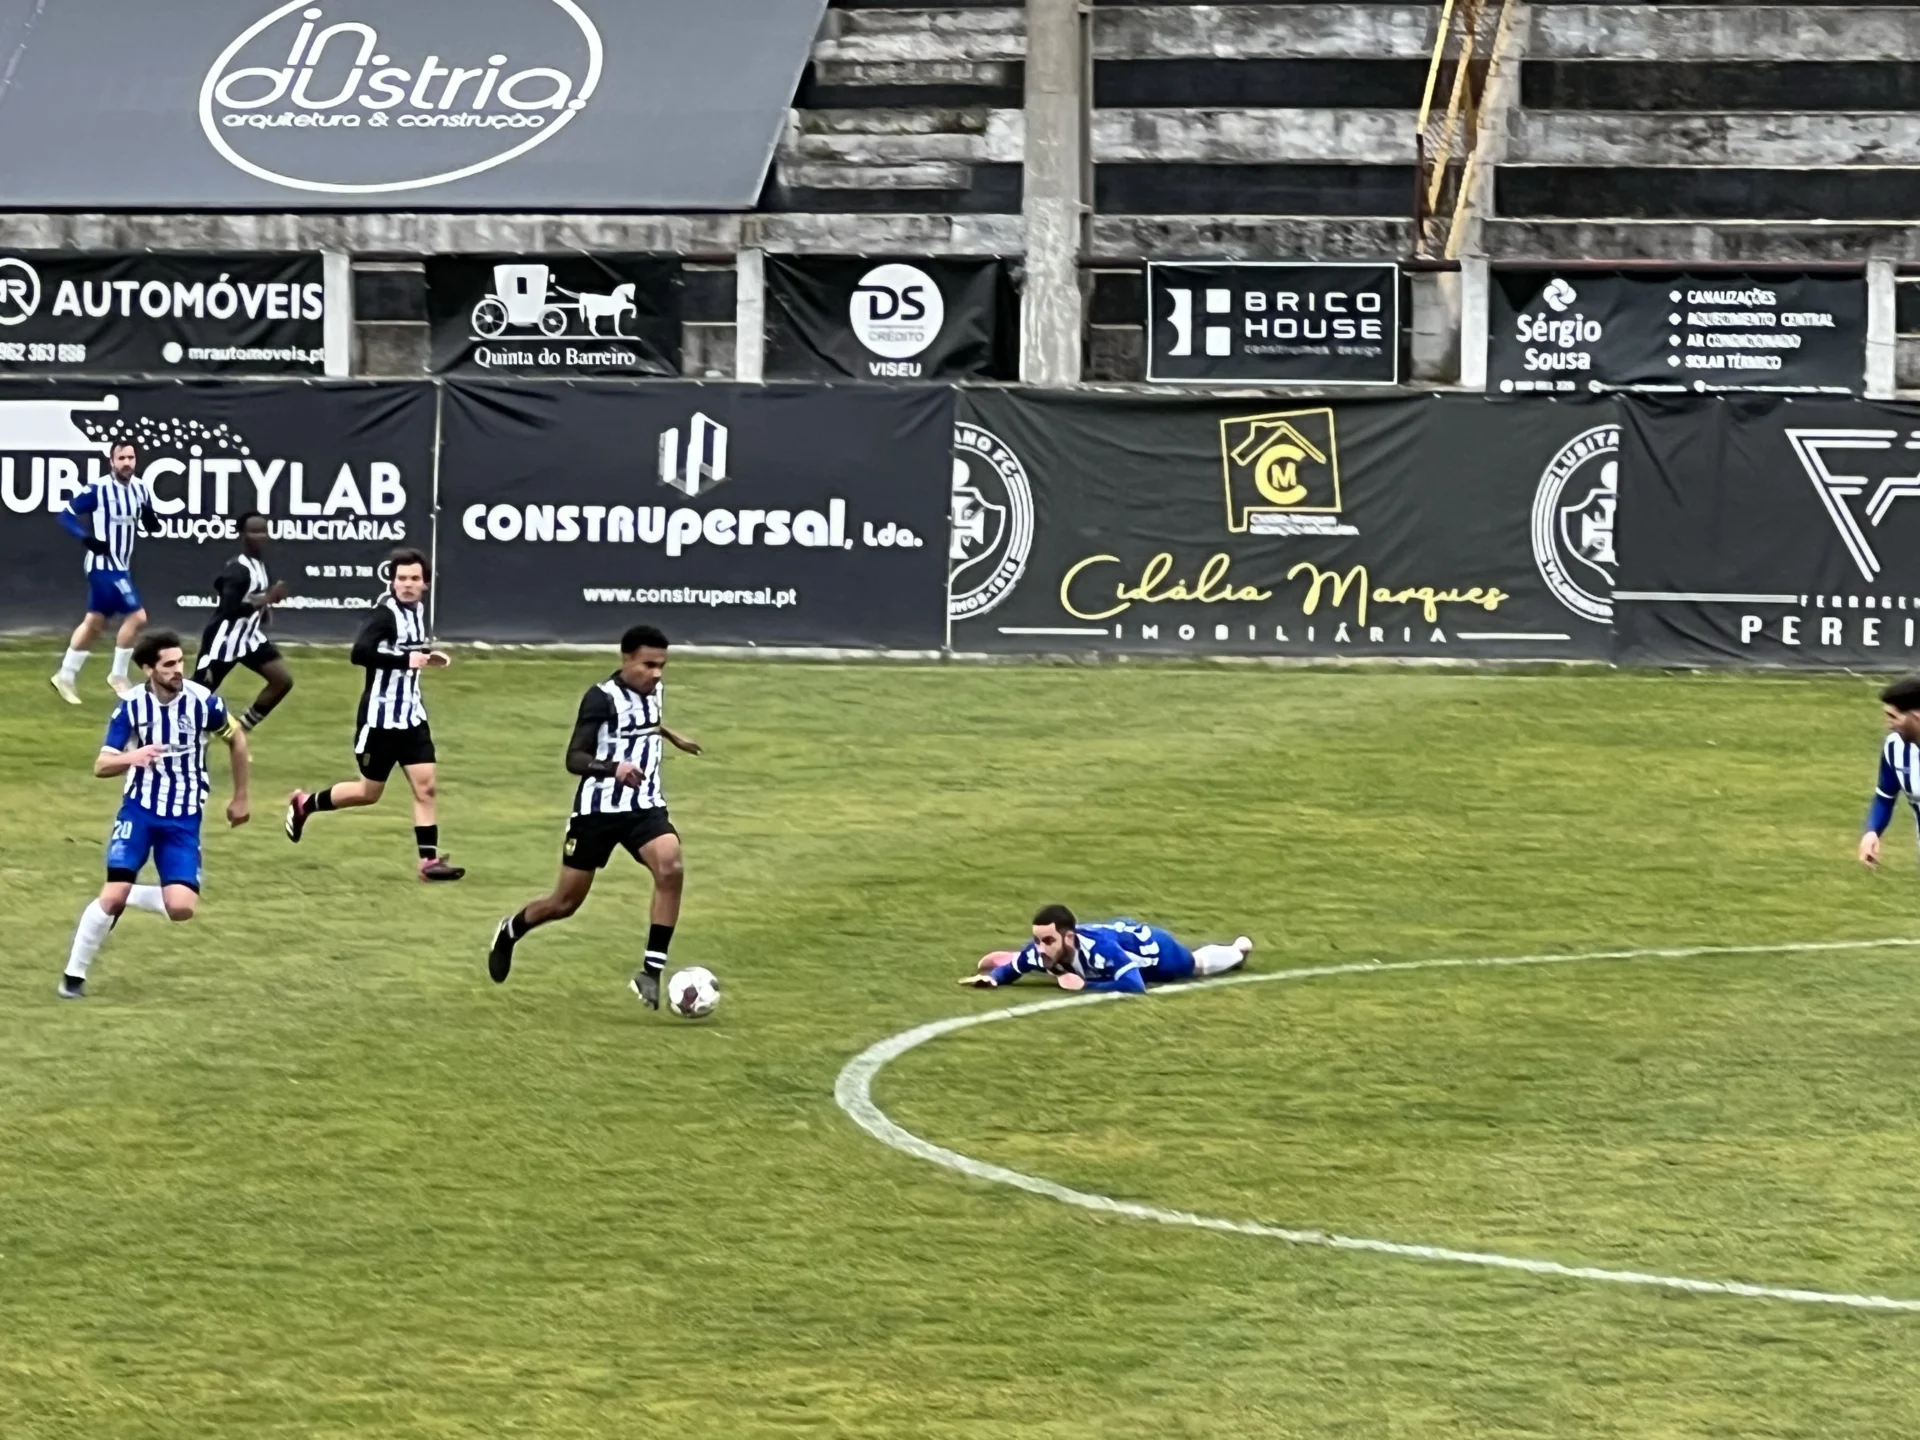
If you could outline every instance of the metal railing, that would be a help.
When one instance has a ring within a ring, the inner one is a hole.
[[[1471,202],[1477,168],[1482,106],[1496,60],[1507,49],[1507,35],[1516,7],[1513,0],[1445,0],[1439,17],[1416,130],[1416,192],[1414,198],[1414,254],[1419,259],[1457,259],[1462,223]]]

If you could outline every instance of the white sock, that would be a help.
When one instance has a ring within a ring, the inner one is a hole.
[[[70,680],[77,677],[83,664],[88,657],[87,650],[69,648],[65,653],[60,668],[60,674]]]
[[[113,926],[113,918],[102,909],[96,899],[88,904],[81,916],[72,945],[65,973],[78,978],[85,979],[89,967]]]
[[[157,885],[135,885],[130,888],[127,902],[128,906],[163,915],[167,913],[161,887]]]
[[[1193,953],[1195,975],[1208,976],[1224,973],[1239,967],[1245,961],[1245,952],[1236,945],[1208,944],[1196,948]]]
[[[110,674],[111,678],[127,678],[129,671],[129,667],[133,652],[133,647],[120,648],[115,647]]]

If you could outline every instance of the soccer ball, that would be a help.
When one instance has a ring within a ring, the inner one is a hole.
[[[718,1005],[720,998],[720,985],[716,977],[707,968],[695,966],[675,972],[666,983],[667,1003],[672,1012],[684,1018],[695,1019],[709,1015]]]

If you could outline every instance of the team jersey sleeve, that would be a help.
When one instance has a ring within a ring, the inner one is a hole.
[[[105,543],[94,536],[92,527],[85,518],[98,509],[98,493],[90,484],[74,495],[59,515],[59,523],[71,534],[85,542],[90,550],[102,553],[107,549]]]
[[[132,738],[132,727],[126,704],[122,702],[116,706],[111,716],[103,738],[102,749],[117,752],[124,751]]]
[[[160,527],[151,487],[142,481],[139,486],[139,506],[137,518],[138,529],[142,535],[158,534]]]
[[[1866,822],[1866,829],[1873,834],[1883,833],[1891,822],[1900,788],[1899,778],[1891,757],[1892,741],[1890,736],[1889,743],[1883,746],[1875,791],[1871,800]]]
[[[997,986],[1013,983],[1023,975],[1042,971],[1046,968],[1044,958],[1040,955],[1037,945],[1030,941],[1015,956],[1013,960],[994,968],[989,974]]]
[[[370,669],[408,669],[411,664],[410,654],[399,645],[397,624],[392,612],[385,604],[377,605],[362,628],[352,648],[350,660],[357,666]]]
[[[213,582],[217,603],[217,618],[224,621],[245,618],[253,609],[246,603],[251,581],[243,565],[236,558],[220,571]]]
[[[1094,955],[1101,964],[1102,978],[1088,978],[1084,988],[1092,992],[1111,991],[1135,994],[1145,994],[1146,986],[1141,960],[1121,945],[1112,930],[1094,930],[1090,937]]]
[[[618,762],[595,757],[600,729],[604,723],[615,718],[614,704],[604,691],[596,686],[589,689],[582,698],[566,755],[566,770],[577,776],[603,778],[615,775]]]

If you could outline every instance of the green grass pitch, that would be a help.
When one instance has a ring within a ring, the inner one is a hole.
[[[1908,1437],[1920,1430],[1920,1316],[1655,1292],[1312,1249],[1100,1217],[943,1171],[875,1144],[834,1107],[832,1084],[850,1055],[910,1025],[1044,993],[972,994],[952,982],[1047,899],[1153,919],[1192,939],[1256,936],[1255,967],[1645,946],[1920,936],[1920,880],[1904,816],[1878,876],[1850,859],[1881,728],[1866,679],[674,662],[668,719],[710,752],[667,761],[690,872],[675,961],[712,965],[727,987],[721,1013],[701,1026],[645,1013],[624,989],[644,940],[646,877],[622,857],[575,920],[532,936],[504,988],[483,973],[492,922],[551,881],[570,787],[559,760],[578,693],[611,666],[595,656],[467,655],[426,681],[443,763],[442,837],[470,879],[434,889],[414,880],[406,804],[316,820],[296,850],[277,829],[287,791],[346,776],[355,674],[337,652],[292,651],[299,688],[257,737],[254,825],[208,823],[206,907],[190,927],[130,914],[106,947],[83,1005],[53,996],[75,917],[95,888],[117,787],[89,774],[108,703],[98,658],[72,711],[45,686],[53,645],[0,651],[0,1434],[10,1440],[596,1437]],[[1349,976],[1053,1013],[938,1040],[887,1069],[875,1096],[899,1121],[940,1144],[1086,1189],[1214,1215],[1618,1268],[1920,1298],[1920,949]]]

